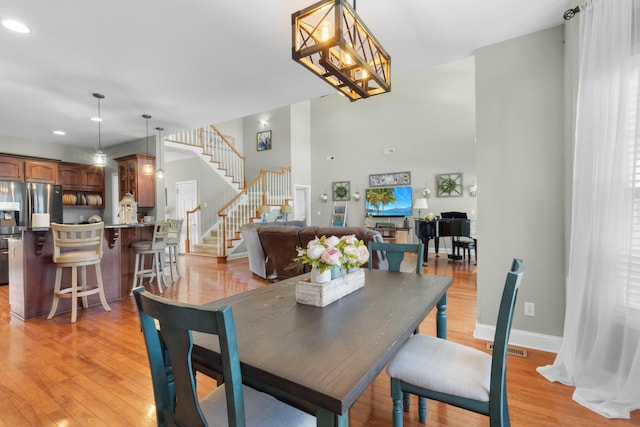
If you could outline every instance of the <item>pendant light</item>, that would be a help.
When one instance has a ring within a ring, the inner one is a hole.
[[[292,14],[292,58],[332,86],[352,101],[389,92],[391,88],[390,70],[391,66],[390,56],[356,13],[356,4],[353,0],[353,7],[344,0],[321,0],[316,3]]]
[[[102,121],[100,105],[100,101],[106,97],[101,94],[97,93],[93,93],[92,96],[96,98],[98,102],[98,116],[90,119],[98,122],[98,149],[94,155],[93,162],[94,165],[100,167],[106,167],[106,154],[102,151],[101,146],[101,123]]]
[[[143,114],[142,116],[146,121],[146,152],[147,158],[145,161],[145,163],[142,168],[142,174],[148,176],[153,175],[154,171],[153,164],[150,163],[149,154],[149,146],[148,137],[149,139],[148,130],[148,123],[149,119],[153,116],[147,114]]]
[[[156,179],[160,180],[164,179],[165,172],[162,167],[163,166],[164,148],[163,149],[164,142],[160,133],[165,129],[161,127],[155,127],[158,132],[158,144],[156,149],[157,155],[158,167],[155,174],[156,175]]]

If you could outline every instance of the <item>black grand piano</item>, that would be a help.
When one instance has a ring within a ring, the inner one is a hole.
[[[463,258],[457,251],[454,251],[456,239],[460,237],[470,237],[471,231],[471,222],[467,217],[466,213],[462,212],[442,212],[442,218],[431,221],[419,219],[415,219],[415,227],[416,237],[422,241],[425,247],[423,263],[428,261],[428,248],[429,240],[434,239],[434,243],[436,254],[439,252],[439,237],[451,237],[451,243],[452,253],[447,256],[451,259],[458,260]]]

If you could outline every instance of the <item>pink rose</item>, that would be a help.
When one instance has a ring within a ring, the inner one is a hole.
[[[358,263],[363,264],[368,261],[369,257],[369,253],[367,247],[367,246],[362,245],[364,246],[359,246],[355,249],[357,249]]]
[[[320,258],[320,260],[326,264],[331,265],[339,265],[340,263],[340,251],[335,248],[329,248],[323,252]]]

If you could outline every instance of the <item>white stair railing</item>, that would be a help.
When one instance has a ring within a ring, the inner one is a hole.
[[[258,211],[261,205],[274,206],[280,206],[292,199],[291,168],[282,168],[282,171],[261,170],[259,176],[217,212],[219,219],[214,228],[218,236],[218,254],[226,256],[227,249],[232,247],[232,241],[240,239],[240,227],[244,224],[260,219]]]
[[[210,156],[211,162],[216,163],[218,169],[223,170],[226,176],[229,176],[233,182],[238,184],[240,189],[245,187],[245,157],[240,154],[229,140],[214,126],[212,125],[206,127],[178,133],[165,137],[165,140],[176,143],[200,147],[206,155]]]

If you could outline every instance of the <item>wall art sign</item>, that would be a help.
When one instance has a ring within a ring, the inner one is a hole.
[[[333,201],[348,201],[350,198],[350,181],[337,181],[332,183]]]
[[[406,186],[411,184],[411,176],[410,172],[398,172],[400,173],[395,173],[375,174],[369,175],[369,186],[373,187]]]
[[[462,196],[463,189],[462,180],[463,173],[448,173],[446,174],[440,174],[436,175],[437,197],[458,197]]]

